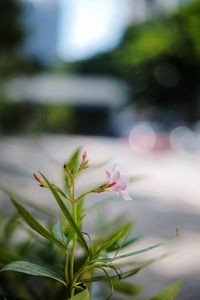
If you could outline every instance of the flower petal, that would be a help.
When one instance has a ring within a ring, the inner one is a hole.
[[[129,177],[124,175],[121,175],[119,179],[117,181],[117,185],[122,186],[127,186],[129,182]]]
[[[118,171],[114,174],[113,175],[112,179],[115,183],[116,182],[120,179],[120,172]]]
[[[117,164],[115,164],[112,166],[111,173],[117,173],[115,172],[119,171],[119,165]]]
[[[119,191],[120,196],[125,200],[128,201],[128,200],[132,200],[132,199],[129,195],[128,191]]]
[[[110,180],[111,176],[110,172],[106,170],[106,174],[109,180]]]
[[[118,191],[123,191],[128,187],[126,185],[122,186],[123,185],[118,185],[116,184],[113,189],[113,190]]]

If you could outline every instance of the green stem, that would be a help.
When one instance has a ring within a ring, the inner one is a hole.
[[[82,197],[83,197],[90,193],[95,192],[92,190],[90,191],[88,191],[81,194],[76,200],[77,203]]]
[[[75,232],[74,231],[73,240],[73,241],[71,253],[70,270],[70,277],[71,281],[74,275],[74,263],[75,253],[76,243],[76,239],[77,237]],[[73,203],[73,215],[75,223],[77,223],[77,214],[75,198],[75,190],[74,181],[73,179],[73,182],[72,189],[73,187],[72,196],[74,202]]]
[[[74,295],[75,287],[77,281],[80,276],[85,270],[90,262],[89,263],[88,258],[86,261],[82,266],[76,273],[74,276],[74,277],[71,284],[71,297]]]
[[[68,270],[69,256],[68,249],[66,249],[65,253],[66,257],[65,264],[65,279],[68,286],[69,283],[69,277]]]

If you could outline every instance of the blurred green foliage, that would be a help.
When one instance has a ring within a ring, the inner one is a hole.
[[[79,72],[86,73],[92,73],[111,74],[126,80],[132,89],[133,99],[140,107],[156,106],[166,112],[172,110],[176,113],[181,112],[182,117],[185,117],[190,124],[196,121],[200,116],[198,110],[198,99],[200,76],[200,37],[199,33],[200,23],[200,1],[197,0],[184,6],[180,9],[172,14],[160,16],[152,20],[130,26],[126,31],[119,46],[111,52],[98,55],[87,61],[77,63],[76,67]]]
[[[0,79],[4,79],[9,76],[20,73],[31,73],[42,70],[43,66],[38,62],[32,59],[25,58],[21,51],[21,47],[25,37],[27,34],[26,30],[23,26],[21,21],[23,13],[23,1],[13,0],[1,0],[0,3],[0,57]]]
[[[20,19],[22,12],[22,6],[20,1],[12,0],[0,0],[0,21],[1,19],[0,26],[0,76],[5,76],[9,75],[14,72],[18,69],[22,62],[21,58],[17,52],[17,50],[21,42],[23,41],[24,33],[20,23]]]
[[[11,52],[16,49],[14,48],[22,41],[23,37],[24,34],[20,24],[20,18],[22,11],[22,7],[19,1],[13,0],[1,0],[0,3],[0,20],[1,18],[0,27],[0,44],[1,46],[0,51],[3,52],[7,52],[7,51]]]
[[[74,123],[74,114],[73,109],[68,107],[68,106],[56,104],[46,104],[40,105],[32,103],[22,102],[11,103],[11,102],[2,101],[0,107],[0,131],[4,133],[12,133],[21,132],[25,133],[44,132],[49,132],[53,133],[62,132],[64,133],[69,132],[73,132],[75,124]]]

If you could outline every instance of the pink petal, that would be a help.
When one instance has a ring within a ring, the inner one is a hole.
[[[117,182],[120,177],[120,172],[118,171],[114,174],[113,175],[112,180],[115,182]]]
[[[124,175],[121,175],[119,179],[117,181],[117,185],[121,186],[125,186],[126,185],[127,186],[129,182],[129,177]]]
[[[118,191],[122,191],[126,189],[128,187],[125,185],[123,186],[116,184],[113,189],[113,190]]]
[[[110,180],[111,176],[110,172],[106,170],[106,173],[109,180]]]
[[[114,164],[112,167],[111,172],[112,173],[114,174],[119,171],[119,165],[118,164]]]
[[[132,200],[132,199],[129,195],[128,191],[119,191],[120,196],[125,200],[128,201],[128,200]]]
[[[111,170],[111,174],[110,179],[111,182],[115,182],[120,178],[120,174],[119,167],[117,164],[114,164]]]

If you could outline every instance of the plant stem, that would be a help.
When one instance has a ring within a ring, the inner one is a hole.
[[[76,240],[76,234],[74,231],[73,240],[73,241],[71,253],[70,270],[70,278],[72,281],[72,279],[74,275],[74,260],[75,256]],[[76,203],[77,202],[73,202],[73,215],[75,223],[77,223],[77,216]],[[75,194],[74,179],[72,185],[73,192],[72,190],[72,195],[73,201],[75,201]]]
[[[90,193],[95,192],[92,190],[90,191],[88,191],[81,194],[76,200],[77,203],[82,197],[83,197]]]
[[[68,267],[69,258],[68,247],[65,252],[66,257],[65,264],[65,279],[67,284],[69,284],[69,280]]]
[[[80,276],[85,270],[90,262],[89,263],[88,258],[86,261],[82,266],[76,273],[74,276],[74,277],[71,284],[71,297],[74,295],[75,287],[77,281]]]

